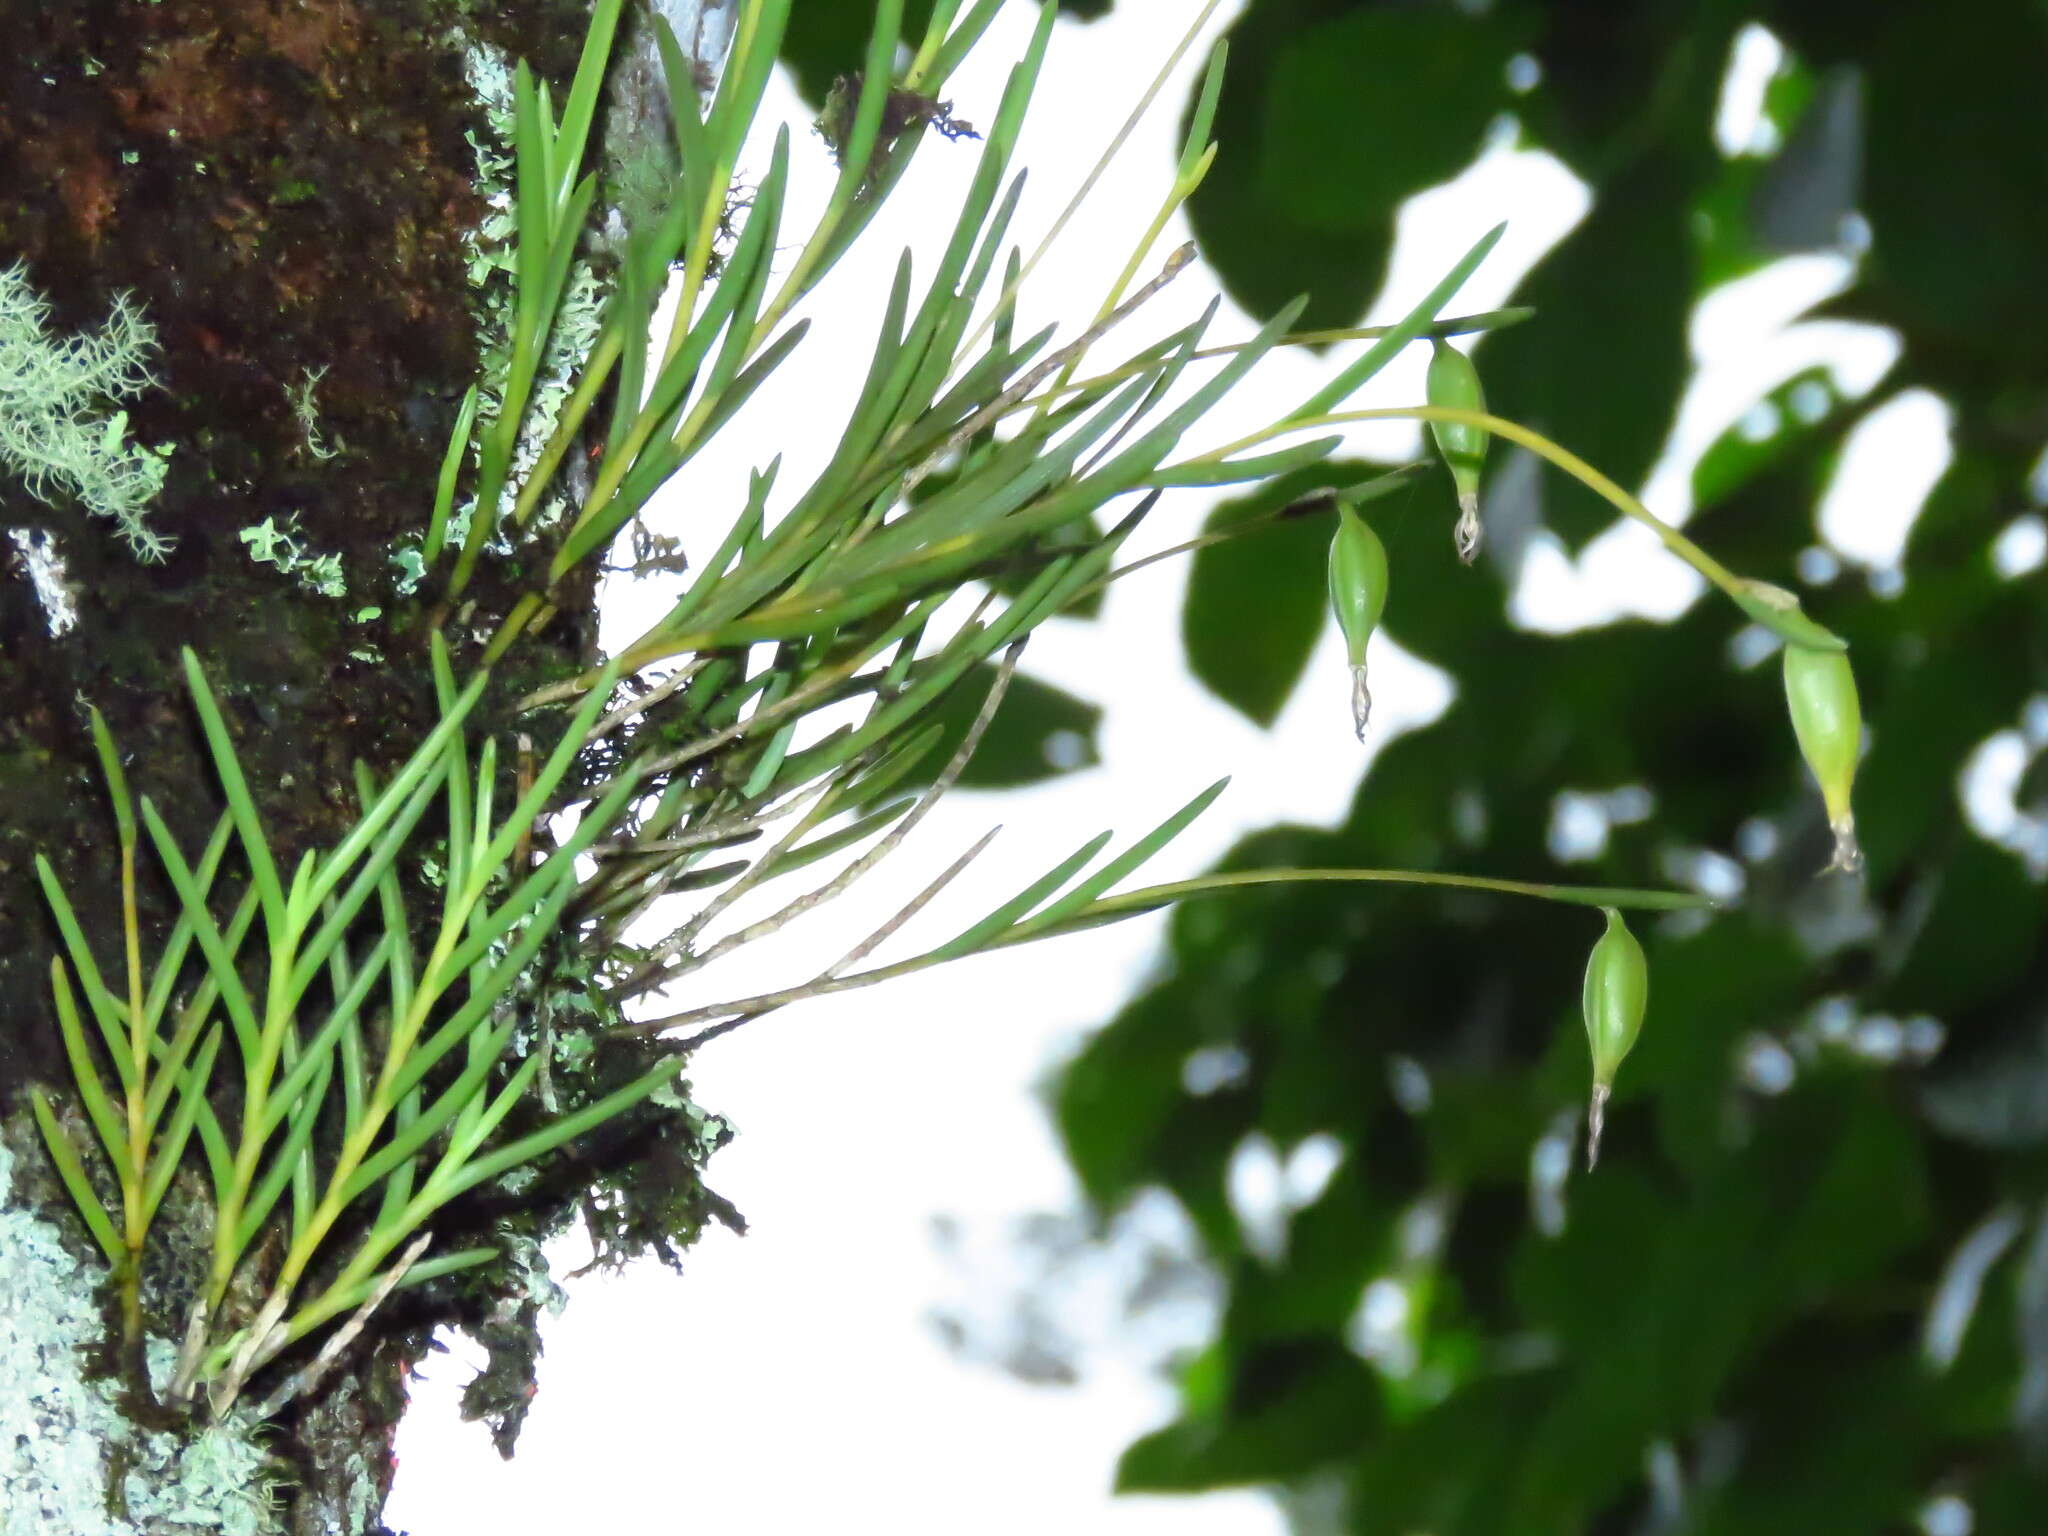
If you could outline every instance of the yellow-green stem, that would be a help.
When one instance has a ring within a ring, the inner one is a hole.
[[[1528,449],[1579,481],[1626,516],[1651,529],[1669,550],[1740,604],[1747,595],[1741,580],[1673,526],[1654,515],[1642,502],[1577,455],[1530,428],[1490,413],[1450,407],[1422,405],[1333,412],[1294,420],[1260,430],[1188,461],[1194,463],[1214,462],[1286,434],[1321,427],[1366,421],[1406,419],[1429,422],[1448,422],[1478,427]]]
[[[127,1166],[121,1170],[125,1258],[120,1281],[124,1340],[132,1342],[140,1336],[140,1274],[147,1219],[145,1208],[148,1170],[147,1098],[149,1058],[135,873],[135,848],[132,838],[123,837],[121,853],[121,877],[124,930],[128,976],[131,1072],[127,1083]]]
[[[1610,906],[1652,910],[1713,910],[1721,906],[1715,899],[1689,892],[1558,885],[1474,875],[1392,869],[1285,869],[1242,871],[1168,883],[1101,898],[1084,910],[1091,916],[1123,909],[1141,909],[1250,886],[1331,882],[1408,885],[1473,890],[1581,906]],[[1038,935],[1028,919],[990,946],[1024,942]]]
[[[266,1136],[263,1129],[268,1112],[268,1099],[290,1014],[286,1001],[297,934],[278,933],[271,937],[265,1010],[256,1055],[245,1068],[242,1128],[229,1185],[216,1212],[213,1268],[207,1297],[213,1310],[219,1310],[243,1254],[235,1237],[249,1192],[254,1188]]]
[[[1201,181],[1214,157],[1214,144],[1207,148],[1189,178],[1175,182],[1132,251],[1124,267],[1106,294],[1096,314],[1082,332],[1083,336],[1103,323],[1116,309],[1143,262],[1174,213]],[[1051,410],[1057,397],[1064,391],[1085,354],[1077,352],[1068,358],[1050,387],[1038,396],[1037,416],[1040,420]]]
[[[969,334],[960,352],[967,357],[991,328],[995,319],[1014,299],[1119,152],[1124,147],[1181,60],[1217,9],[1221,0],[1206,0],[1125,120],[1098,157],[1087,176],[1011,281],[1005,284],[993,306]]]

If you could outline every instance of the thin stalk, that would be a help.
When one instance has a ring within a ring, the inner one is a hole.
[[[141,1339],[140,1262],[150,1217],[146,1200],[151,1129],[147,1108],[150,1069],[149,1026],[145,1004],[136,885],[134,822],[124,818],[121,841],[121,888],[128,985],[131,1073],[126,1074],[127,1164],[119,1171],[122,1191],[124,1261],[119,1270],[123,1342],[133,1345]]]
[[[1532,318],[1536,312],[1532,306],[1513,306],[1435,321],[1418,332],[1418,339],[1435,339],[1504,329]],[[1275,348],[1289,346],[1324,346],[1346,341],[1383,339],[1398,328],[1392,325],[1321,329],[1288,333],[1274,341]],[[1117,383],[1144,370],[1145,364],[1131,363],[1064,385],[1065,392],[1076,393]],[[1202,348],[1192,353],[1192,362],[1231,355],[1245,349],[1252,342],[1233,342]]]
[[[1001,290],[996,302],[963,343],[962,354],[971,353],[1029,278],[1135,130],[1189,48],[1217,10],[1220,0],[1208,0],[1155,74],[1120,128],[1112,137],[1077,190],[1037,246]]]
[[[1528,426],[1488,413],[1452,407],[1423,405],[1331,412],[1267,427],[1185,462],[1191,464],[1215,462],[1244,449],[1299,430],[1365,421],[1404,419],[1474,426],[1516,443],[1563,470],[1629,518],[1650,529],[1668,549],[1728,596],[1741,610],[1795,643],[1841,650],[1845,642],[1792,608],[1772,613],[1758,610],[1773,606],[1759,595],[1758,585],[1734,574],[1679,530],[1654,514],[1638,499],[1586,461]]]
[[[1075,912],[1054,918],[1022,921],[968,953],[1010,947],[1133,915],[1184,900],[1257,885],[1334,882],[1412,885],[1491,892],[1573,905],[1660,911],[1719,910],[1721,903],[1694,893],[1625,888],[1563,886],[1479,876],[1384,869],[1276,869],[1239,872],[1169,883],[1102,898]],[[795,987],[615,1026],[610,1032],[619,1035],[651,1035],[686,1024],[741,1015],[751,1018],[809,998],[861,988],[917,972],[965,954],[950,954],[944,947],[892,964],[846,976],[825,976]],[[714,1029],[676,1042],[683,1056],[724,1029]]]
[[[1064,351],[1058,377],[1041,398],[1037,415],[1041,418],[1053,408],[1054,402],[1070,381],[1092,341],[1117,310],[1118,305],[1145,260],[1172,217],[1201,182],[1214,158],[1213,144],[1201,155],[1187,176],[1177,177],[1110,287],[1082,339]],[[1162,277],[1169,278],[1194,255],[1192,242],[1179,248]]]

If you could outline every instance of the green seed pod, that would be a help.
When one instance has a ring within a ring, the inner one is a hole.
[[[1372,700],[1366,683],[1367,643],[1384,610],[1388,583],[1388,563],[1384,546],[1369,524],[1349,504],[1338,502],[1338,525],[1327,560],[1330,603],[1345,639],[1352,671],[1352,700],[1355,730],[1363,742]]]
[[[1454,536],[1460,558],[1469,565],[1476,557],[1481,537],[1478,488],[1489,435],[1483,429],[1464,423],[1433,421],[1429,426],[1451,475],[1461,511]],[[1427,374],[1427,401],[1431,405],[1483,412],[1486,408],[1477,370],[1467,355],[1440,339],[1435,339]]]
[[[1588,1168],[1596,1164],[1605,1110],[1616,1071],[1638,1037],[1647,1002],[1647,967],[1644,952],[1615,909],[1605,908],[1606,929],[1589,956],[1583,991],[1583,1012],[1592,1055],[1593,1083],[1589,1112]]]
[[[1856,839],[1851,794],[1861,743],[1861,714],[1855,680],[1846,652],[1789,644],[1784,647],[1784,676],[1789,710],[1800,751],[1821,790],[1836,846],[1829,869],[1853,871],[1861,867],[1862,855]]]

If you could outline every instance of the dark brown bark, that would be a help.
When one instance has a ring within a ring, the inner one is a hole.
[[[484,214],[468,133],[486,134],[450,32],[457,24],[564,84],[581,45],[588,0],[513,0],[473,7],[442,0],[0,0],[0,268],[20,259],[64,332],[97,325],[126,291],[157,329],[156,386],[126,405],[135,441],[172,446],[167,480],[149,519],[176,546],[162,564],[140,564],[108,523],[54,492],[47,502],[0,466],[0,710],[0,1103],[23,1171],[38,1154],[21,1102],[24,1083],[70,1084],[48,992],[56,936],[33,870],[38,851],[49,858],[109,968],[120,952],[114,830],[83,710],[96,704],[123,748],[134,792],[150,797],[189,850],[203,843],[223,805],[180,671],[179,647],[191,646],[215,687],[282,860],[332,842],[354,817],[353,763],[386,770],[414,747],[433,721],[425,636],[438,621],[432,582],[401,593],[393,545],[423,528],[458,400],[478,371],[477,323],[464,242]],[[289,1410],[276,1441],[290,1530],[357,1532],[382,1504],[405,1367],[456,1305],[482,1323],[476,1299],[405,1302],[314,1399]],[[589,579],[551,594],[560,612],[549,629],[502,668],[478,724],[502,724],[505,700],[581,659],[592,627]],[[521,592],[538,584],[538,554],[485,561],[446,633],[463,665]],[[241,532],[270,518],[311,552],[339,556],[347,597],[323,596],[251,556]],[[56,635],[10,534],[51,539],[76,594],[77,624]],[[529,1232],[557,1221],[594,1163],[619,1164],[662,1139],[642,1123],[552,1181],[553,1211],[514,1213]],[[97,1262],[47,1170],[15,1187]],[[156,1267],[174,1278],[204,1233],[160,1223]],[[163,932],[170,898],[144,858],[144,932]],[[157,1276],[150,1331],[175,1334],[179,1285]],[[709,1210],[693,1176],[675,1202]],[[316,434],[293,404],[310,387]]]

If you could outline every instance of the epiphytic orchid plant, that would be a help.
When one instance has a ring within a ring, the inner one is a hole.
[[[358,772],[359,820],[339,843],[282,869],[205,674],[188,654],[186,676],[228,809],[196,858],[126,786],[116,745],[93,717],[120,838],[126,955],[105,973],[54,874],[42,880],[67,951],[52,967],[52,995],[98,1156],[45,1092],[33,1100],[52,1157],[116,1279],[128,1343],[142,1333],[141,1285],[151,1223],[195,1143],[209,1186],[213,1239],[168,1394],[226,1414],[260,1376],[266,1415],[320,1378],[391,1290],[496,1259],[493,1248],[435,1249],[440,1214],[484,1185],[515,1193],[520,1170],[662,1094],[706,1041],[792,1003],[1254,883],[1315,880],[1472,888],[1607,909],[1607,950],[1625,951],[1618,912],[1708,905],[1693,893],[1558,886],[1419,870],[1266,869],[1129,889],[1125,883],[1219,795],[1220,781],[1108,857],[1105,833],[940,944],[889,962],[870,959],[987,846],[976,842],[834,964],[773,991],[627,1016],[626,1009],[840,897],[904,844],[972,755],[1035,628],[1145,561],[1117,564],[1128,536],[1172,491],[1269,479],[1326,459],[1353,421],[1402,415],[1431,422],[1459,493],[1461,547],[1478,540],[1478,461],[1495,435],[1531,449],[1641,521],[1785,643],[1794,724],[1849,857],[1857,711],[1842,644],[1773,588],[1734,576],[1597,471],[1529,429],[1486,413],[1470,362],[1444,339],[1526,318],[1526,311],[1438,317],[1499,237],[1482,239],[1398,325],[1295,336],[1296,304],[1245,341],[1211,342],[1215,308],[1092,373],[1085,366],[1190,259],[1182,248],[1140,282],[1158,236],[1207,171],[1224,54],[1211,59],[1178,164],[1150,228],[1076,334],[1015,335],[1016,301],[1034,265],[1011,240],[1022,180],[1010,163],[1054,23],[1049,2],[981,140],[975,178],[922,285],[906,252],[887,295],[863,385],[827,465],[807,487],[786,487],[771,461],[661,619],[587,670],[487,712],[492,670],[553,613],[558,585],[595,563],[803,342],[802,303],[899,185],[930,122],[965,134],[938,95],[1002,2],[940,0],[907,65],[897,67],[902,0],[881,0],[865,63],[824,124],[841,168],[825,212],[793,245],[783,222],[791,143],[782,130],[740,218],[730,189],[775,60],[791,0],[744,0],[728,67],[706,105],[676,39],[660,24],[680,170],[671,202],[625,232],[600,333],[545,431],[531,418],[536,376],[574,268],[586,255],[597,179],[582,167],[623,0],[600,0],[562,112],[522,66],[516,78],[515,300],[508,347],[464,403],[424,520],[423,554],[444,629],[497,543],[547,540],[543,577],[517,599],[463,680],[438,628],[429,647],[440,722],[385,783]],[[1275,348],[1340,335],[1374,343],[1299,407],[1239,441],[1183,457],[1180,443]],[[1390,593],[1386,554],[1359,511],[1408,472],[1338,487],[1330,595],[1350,647],[1362,729],[1365,641]],[[1643,978],[1597,952],[1586,990],[1599,1099],[1642,1019]],[[1435,347],[1428,402],[1395,410],[1345,410],[1345,401],[1407,345]],[[549,1079],[562,1039],[633,1046],[635,1071],[578,1097]],[[143,833],[179,899],[176,921],[146,964],[134,886]],[[932,776],[942,700],[986,681],[980,714]],[[568,517],[539,518],[591,436],[603,451]],[[719,933],[735,901],[776,881],[802,886],[768,917]],[[573,973],[588,979],[577,1021],[531,1004]],[[649,912],[687,914],[654,941],[636,939]],[[521,736],[566,711],[543,758]],[[678,320],[657,338],[656,309],[672,291]],[[574,827],[545,849],[545,827],[566,812]],[[979,594],[964,622],[947,605],[962,591]]]

